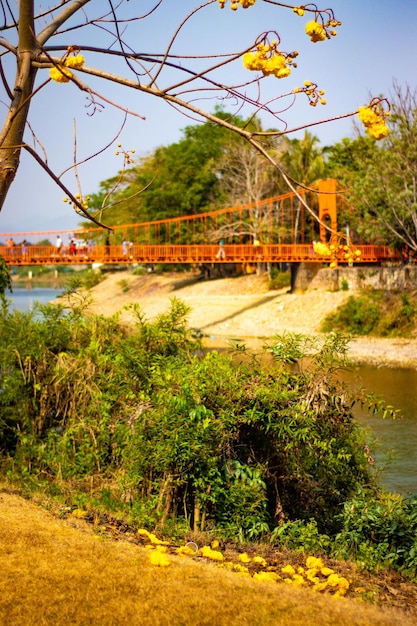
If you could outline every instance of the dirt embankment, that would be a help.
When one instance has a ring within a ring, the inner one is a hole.
[[[122,310],[122,319],[128,321],[133,319],[133,313],[124,307],[135,302],[149,320],[168,309],[172,298],[178,298],[190,306],[189,323],[192,328],[198,328],[212,341],[222,342],[230,338],[242,338],[248,343],[287,332],[315,334],[320,332],[320,325],[325,316],[347,300],[353,291],[338,291],[334,292],[314,290],[293,294],[286,289],[268,290],[268,277],[252,275],[212,280],[199,280],[195,274],[150,274],[136,276],[128,272],[110,274],[93,289],[93,311],[107,316]],[[361,337],[352,339],[350,343],[350,358],[356,362],[379,366],[417,368],[417,339],[393,339]]]

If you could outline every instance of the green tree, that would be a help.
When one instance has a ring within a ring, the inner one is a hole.
[[[286,148],[281,157],[281,162],[287,174],[295,183],[306,187],[310,186],[325,176],[325,163],[322,149],[318,146],[319,142],[318,137],[313,135],[307,131],[305,131],[302,139],[295,139],[291,140],[286,137]],[[294,240],[296,241],[299,231],[299,225],[302,203],[298,201],[296,207],[294,230]]]
[[[101,183],[101,190],[98,195],[91,194],[90,210],[95,207],[97,216],[101,215],[103,206],[107,206],[105,213],[107,223],[116,224],[142,222],[194,214],[212,209],[216,206],[224,204],[225,196],[219,184],[218,170],[224,144],[231,132],[211,122],[205,124],[188,126],[183,129],[183,137],[179,142],[157,148],[154,153],[141,159],[137,165],[127,170],[120,184],[118,184],[119,177],[115,177]],[[230,115],[218,111],[219,118],[232,119]],[[108,200],[112,189],[116,190]],[[237,118],[233,123],[240,124]]]
[[[392,114],[389,119],[390,133],[379,145],[369,137],[360,136],[354,140],[345,140],[329,149],[328,167],[331,175],[337,177],[346,188],[346,197],[354,208],[353,212],[346,216],[358,233],[370,241],[381,244],[391,244],[401,248],[408,246],[412,251],[417,252],[417,91],[412,91],[408,86],[404,89],[394,85],[394,94],[391,100]]]

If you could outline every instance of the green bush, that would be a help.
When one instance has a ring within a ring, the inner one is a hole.
[[[289,271],[284,272],[279,270],[273,267],[270,272],[269,285],[269,289],[273,289],[277,290],[285,287],[289,287],[291,283],[291,275]]]
[[[366,294],[359,297],[350,296],[345,304],[339,307],[336,312],[329,314],[325,319],[322,325],[322,332],[345,332],[357,335],[366,335],[371,334],[379,323],[381,314],[379,302],[377,297],[372,298]]]
[[[75,290],[68,289],[63,306],[40,306],[31,313],[11,312],[4,306],[0,316],[0,440],[3,470],[28,485],[41,484],[73,503],[116,511],[130,522],[152,528],[213,530],[226,537],[255,540],[272,532],[275,540],[294,547],[297,535],[307,549],[326,549],[329,537],[350,533],[347,521],[339,513],[364,485],[373,485],[373,472],[364,453],[364,434],[350,412],[354,400],[338,378],[337,371],[346,364],[347,339],[337,334],[326,338],[289,334],[274,338],[265,348],[274,360],[265,367],[263,354],[248,356],[242,348],[235,354],[206,353],[187,325],[188,308],[174,297],[169,310],[149,323],[138,307],[131,307],[137,319],[133,328],[127,328],[115,317],[109,319],[89,314],[86,300]],[[411,568],[409,548],[397,565]],[[386,558],[380,550],[378,559]]]

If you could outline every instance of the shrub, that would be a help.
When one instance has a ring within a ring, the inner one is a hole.
[[[273,289],[277,290],[285,287],[289,287],[291,283],[291,276],[289,271],[284,272],[279,270],[275,268],[271,268],[269,283],[269,289]]]
[[[217,527],[234,536],[254,539],[287,520],[317,521],[318,533],[333,534],[344,525],[336,516],[342,506],[363,484],[372,484],[372,473],[363,450],[363,435],[351,412],[353,400],[335,373],[346,361],[347,340],[337,334],[323,339],[288,334],[274,338],[266,348],[273,356],[273,365],[265,368],[260,354],[250,358],[203,351],[187,324],[188,307],[173,297],[170,309],[151,323],[146,320],[138,307],[132,307],[137,316],[134,328],[126,328],[114,317],[109,319],[88,314],[85,301],[69,289],[66,306],[44,306],[31,313],[3,312],[1,317],[0,354],[0,428],[7,467],[27,479],[34,475],[71,493],[75,483],[92,502],[119,503],[120,511],[128,511],[131,520],[162,527],[178,518],[197,531]],[[98,492],[90,487],[92,475]],[[298,367],[288,365],[296,360]]]
[[[366,290],[358,297],[351,296],[347,301],[334,312],[328,315],[322,324],[322,332],[343,332],[356,335],[395,336],[409,337],[414,331],[416,322],[417,304],[412,295],[407,293],[386,293],[375,290],[370,291]]]

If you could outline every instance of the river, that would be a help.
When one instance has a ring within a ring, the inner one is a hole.
[[[362,386],[367,390],[383,397],[387,404],[391,404],[401,411],[402,417],[394,421],[390,419],[383,420],[379,415],[372,416],[359,409],[355,409],[355,414],[358,420],[372,431],[378,441],[378,445],[371,449],[378,468],[384,467],[380,478],[381,484],[389,490],[404,494],[417,493],[417,370],[387,368],[361,367],[356,368],[347,376],[353,381],[357,378],[361,379]],[[23,312],[31,309],[36,301],[44,304],[56,298],[62,290],[49,287],[17,288],[14,285],[12,293],[7,293],[7,298],[11,300],[11,307]],[[387,457],[391,457],[388,464]]]
[[[50,302],[56,298],[62,293],[62,289],[60,289],[48,286],[34,286],[24,287],[13,285],[13,292],[6,291],[6,298],[11,301],[11,308],[23,312],[31,310],[36,302],[43,304]]]

